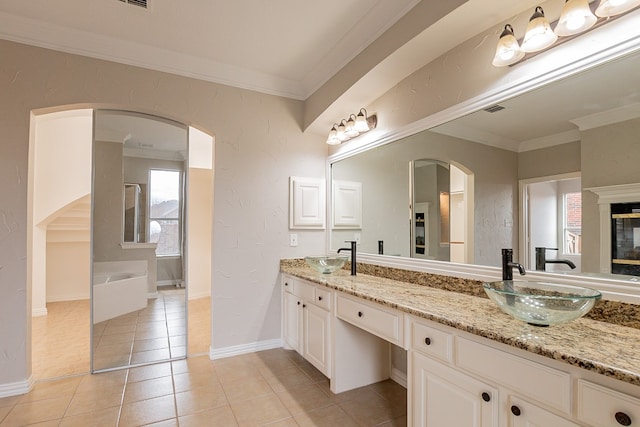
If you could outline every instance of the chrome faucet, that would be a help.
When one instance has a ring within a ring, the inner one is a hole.
[[[519,263],[513,261],[513,249],[502,249],[502,280],[513,280],[513,268],[517,268],[520,274],[525,276],[526,272],[523,266]]]
[[[557,251],[557,248],[535,247],[536,259],[536,271],[546,271],[546,264],[554,263],[555,264],[564,264],[568,265],[571,269],[575,269],[576,265],[571,261],[567,259],[546,259],[546,250],[553,250]]]
[[[340,248],[336,251],[339,253],[342,251],[350,251],[351,253],[351,275],[354,276],[356,275],[356,246],[357,242],[355,241],[346,241],[346,242],[351,244],[351,248]]]

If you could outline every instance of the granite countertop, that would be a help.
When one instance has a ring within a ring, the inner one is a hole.
[[[640,342],[640,329],[587,318],[581,318],[569,323],[544,327],[535,327],[515,319],[502,311],[489,299],[448,289],[440,283],[438,287],[406,281],[360,273],[356,276],[351,276],[348,270],[340,270],[329,275],[318,273],[298,260],[282,260],[281,272],[368,300],[423,318],[486,338],[557,360],[635,385],[640,385],[640,352],[637,347]],[[445,276],[434,276],[442,282],[452,281],[451,289],[461,285],[467,280]],[[417,273],[407,272],[411,276]]]

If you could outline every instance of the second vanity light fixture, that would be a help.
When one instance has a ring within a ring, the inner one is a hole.
[[[550,47],[558,40],[558,36],[565,37],[575,36],[593,27],[599,20],[603,21],[615,16],[620,15],[640,6],[640,0],[601,0],[594,14],[589,4],[589,0],[566,0],[560,17],[554,29],[552,29],[544,14],[543,8],[538,5],[530,19],[521,46],[516,38],[512,26],[507,24],[500,36],[492,64],[497,67],[513,65],[523,59],[526,53],[538,52]]]
[[[340,144],[358,136],[363,133],[375,128],[377,125],[377,117],[375,114],[367,117],[367,111],[362,107],[357,115],[351,114],[348,119],[342,119],[340,124],[334,124],[330,132],[327,140],[327,144],[334,145]]]

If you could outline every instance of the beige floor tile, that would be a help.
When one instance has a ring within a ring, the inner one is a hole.
[[[202,388],[194,389],[181,393],[176,393],[176,403],[178,412],[178,416],[183,416],[223,406],[227,406],[229,402],[222,388],[220,387],[213,387],[209,388]]]
[[[406,415],[406,407],[397,407],[393,405],[387,400],[383,398],[372,390],[365,390],[352,400],[338,405],[353,418],[363,425],[375,426],[382,423],[392,420],[401,416]]]
[[[23,396],[24,395],[19,395],[17,396],[12,396],[8,397],[0,398],[0,408],[11,407],[18,403],[19,403],[19,401]]]
[[[174,396],[170,395],[123,405],[120,418],[120,426],[140,426],[166,420],[171,419],[176,417],[175,408]]]
[[[32,391],[19,397],[19,403],[23,403],[31,401],[61,397],[67,395],[73,395],[82,379],[82,376],[75,376],[61,379],[38,382],[33,387]]]
[[[65,417],[61,421],[59,425],[61,427],[94,427],[115,426],[117,425],[120,408],[117,406],[115,407],[87,412],[77,415]]]
[[[179,418],[180,427],[191,427],[214,426],[237,427],[238,425],[231,409],[228,405],[227,405],[201,412],[180,417]]]
[[[51,399],[39,400],[15,405],[0,425],[3,427],[24,426],[41,422],[61,419],[72,397],[72,395]]]
[[[128,403],[162,396],[169,395],[174,393],[173,384],[173,380],[171,376],[164,376],[166,377],[155,378],[137,382],[127,383],[124,395],[124,403]]]
[[[127,380],[128,383],[131,383],[139,381],[149,380],[150,379],[171,376],[172,372],[170,362],[164,362],[166,363],[161,363],[138,367],[129,369]]]
[[[256,378],[262,378],[262,375],[257,367],[251,364],[245,363],[234,364],[232,365],[226,363],[223,367],[218,364],[215,365],[215,371],[216,371],[221,383],[226,384],[241,381],[247,381]]]
[[[279,393],[277,395],[289,411],[293,415],[325,407],[331,406],[334,404],[330,398],[315,384],[299,386]]]
[[[271,394],[253,399],[231,404],[231,407],[240,427],[248,427],[259,426],[292,417],[291,415],[276,395]]]
[[[120,370],[116,371],[108,372],[97,374],[83,376],[76,393],[81,393],[92,390],[100,390],[105,387],[118,386],[123,390],[127,376],[126,370]]]
[[[338,406],[334,405],[307,412],[300,414],[294,415],[294,419],[300,427],[360,427],[360,425],[349,415]]]
[[[225,384],[222,386],[229,400],[229,402],[234,403],[274,393],[269,384],[263,378],[252,378],[247,380],[242,380]]]
[[[112,407],[118,407],[122,404],[123,388],[121,385],[111,385],[79,392],[74,395],[65,413],[65,416],[71,416]]]
[[[402,417],[388,421],[379,425],[379,426],[376,427],[406,427],[407,425],[407,418],[408,417],[404,416]]]
[[[221,384],[218,377],[214,371],[208,371],[200,371],[188,372],[180,374],[175,374],[173,375],[175,391],[178,393],[197,388],[214,390],[220,388]]]
[[[168,348],[163,349],[159,349],[146,351],[136,352],[131,354],[131,364],[133,365],[137,364],[161,361],[170,359],[170,353]]]
[[[272,423],[264,424],[260,427],[298,427],[298,424],[293,417],[282,420],[279,420]]]
[[[264,377],[274,390],[277,393],[292,389],[302,385],[309,385],[313,383],[309,377],[297,367],[295,367],[274,373],[268,372],[263,372]]]
[[[8,406],[6,407],[0,407],[0,424],[12,409],[12,406]]]
[[[159,349],[169,348],[169,341],[166,337],[157,338],[146,340],[140,340],[134,341],[133,346],[133,352],[137,352],[154,350]]]
[[[161,421],[156,423],[146,424],[145,427],[177,427],[179,426],[178,419],[176,418],[172,418],[172,419]]]

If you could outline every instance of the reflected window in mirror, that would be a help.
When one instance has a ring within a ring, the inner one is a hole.
[[[157,243],[156,255],[161,256],[167,256],[180,255],[181,222],[181,171],[151,169],[149,173],[149,199],[150,203],[148,225],[150,242]]]

